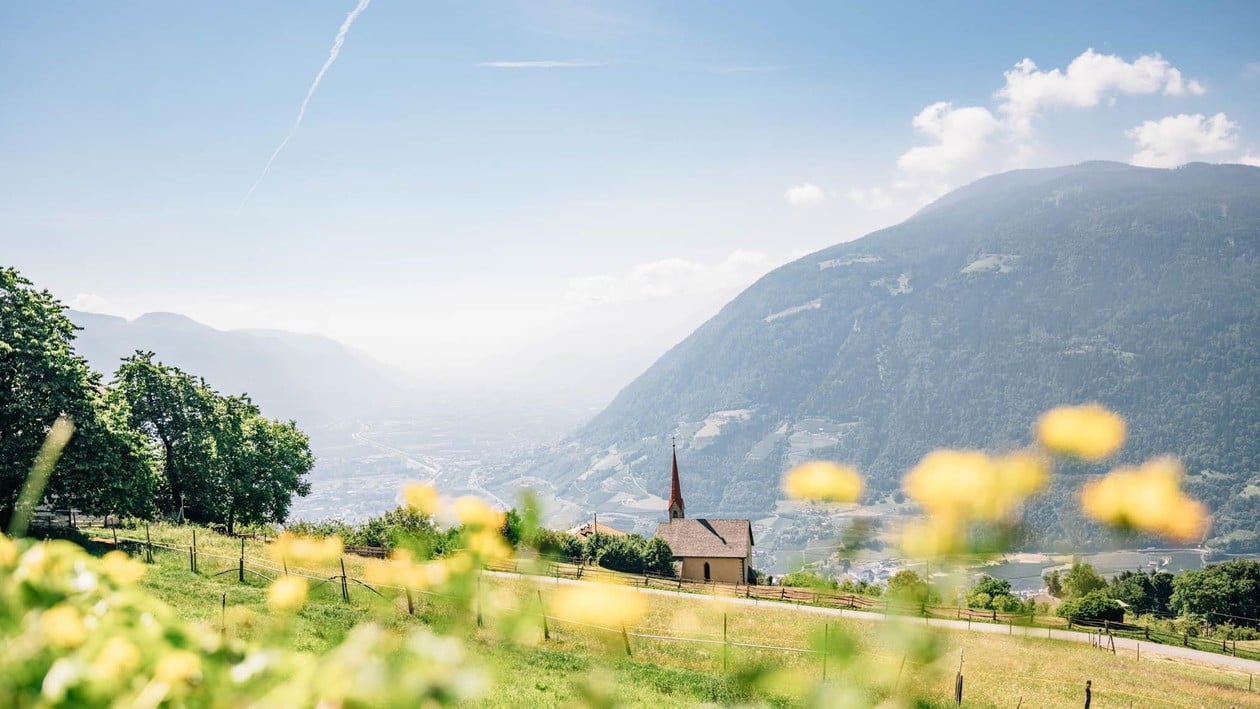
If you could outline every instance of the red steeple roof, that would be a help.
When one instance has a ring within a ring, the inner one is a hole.
[[[671,490],[667,508],[670,519],[680,518],[684,518],[684,504],[681,490],[677,459],[676,444],[672,444],[673,454],[671,480]]]

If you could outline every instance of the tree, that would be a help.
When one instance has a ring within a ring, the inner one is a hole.
[[[1185,571],[1174,578],[1170,605],[1181,615],[1192,615],[1201,616],[1213,624],[1226,622],[1260,628],[1260,562],[1239,559],[1209,566],[1205,569]]]
[[[305,478],[314,464],[307,436],[292,422],[267,420],[248,396],[222,396],[191,374],[155,361],[153,353],[139,352],[124,360],[115,375],[115,387],[129,407],[131,425],[149,437],[157,451],[162,472],[157,503],[162,512],[181,519],[225,525],[230,534],[238,523],[253,524],[283,522],[287,517],[293,495],[308,495],[310,487]]]
[[[597,562],[599,566],[613,570],[631,573],[643,573],[645,565],[644,553],[646,542],[640,535],[633,535],[610,537],[608,543],[602,546]]]
[[[257,407],[245,396],[219,397],[214,401],[211,437],[215,443],[210,484],[217,493],[213,502],[203,502],[203,509],[217,522],[225,525],[229,534],[233,533],[237,523],[256,524],[283,521],[287,518],[293,495],[308,495],[311,487],[305,478],[315,462],[309,448],[309,438],[291,422],[272,421],[262,417]]]
[[[939,594],[913,570],[904,569],[891,576],[887,584],[887,595],[892,598],[913,602],[921,607],[939,601]]]
[[[674,555],[668,543],[660,537],[653,537],[647,542],[644,554],[644,564],[646,572],[669,577],[674,576]]]
[[[521,515],[514,507],[505,512],[503,524],[500,531],[507,542],[514,547],[518,546],[525,535],[526,525]]]
[[[7,526],[28,471],[55,419],[65,414],[76,427],[44,492],[44,498],[89,512],[147,516],[150,512],[153,475],[142,440],[126,431],[126,409],[103,393],[100,378],[72,348],[76,328],[64,314],[65,307],[47,291],[38,290],[13,268],[0,267],[0,521]]]
[[[1098,621],[1122,622],[1124,618],[1124,609],[1117,601],[1111,598],[1102,590],[1094,590],[1078,598],[1065,601],[1055,610],[1058,615],[1064,618]]]
[[[138,352],[124,359],[114,376],[113,386],[126,402],[131,426],[146,435],[156,448],[161,474],[156,503],[159,510],[170,517],[206,522],[213,520],[217,489],[212,485],[214,459],[213,420],[215,413],[215,395],[205,383],[178,369],[155,361],[153,352]]]
[[[1167,572],[1153,570],[1146,574],[1136,571],[1124,571],[1113,578],[1107,589],[1108,596],[1127,604],[1134,614],[1168,613],[1172,591],[1173,575]]]
[[[1009,581],[982,575],[968,593],[966,600],[968,607],[973,608],[1006,612],[1012,612],[1014,608],[1021,606],[1021,602],[1011,592],[1011,586]]]
[[[1061,574],[1059,570],[1056,569],[1044,574],[1043,579],[1046,583],[1048,594],[1056,598],[1062,598],[1064,593]]]
[[[1095,571],[1091,564],[1077,561],[1072,564],[1070,570],[1062,577],[1064,597],[1069,599],[1080,598],[1092,592],[1103,590],[1108,586],[1106,580]]]

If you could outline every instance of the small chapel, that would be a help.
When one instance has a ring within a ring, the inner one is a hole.
[[[745,519],[686,518],[681,488],[676,447],[672,446],[671,489],[667,507],[668,521],[659,523],[655,535],[666,541],[672,550],[677,574],[683,579],[738,584],[747,583],[751,573],[751,556],[754,543],[750,521]]]

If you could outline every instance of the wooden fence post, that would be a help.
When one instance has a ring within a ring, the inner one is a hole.
[[[726,672],[728,668],[728,622],[727,613],[724,612],[723,617],[723,672]]]
[[[412,592],[409,587],[405,589],[405,593],[407,605],[408,615],[414,615],[414,604]]]
[[[221,634],[223,639],[226,639],[226,593],[223,593],[221,600]]]
[[[824,624],[824,641],[823,654],[822,673],[824,682],[827,678],[829,646],[829,624]]]
[[[117,549],[118,544],[117,531],[117,527],[112,528],[113,540],[114,545]]]
[[[238,574],[238,581],[243,584],[245,580],[245,540],[243,536],[241,539],[241,551],[239,559]]]
[[[340,562],[341,572],[341,583],[343,599],[346,603],[350,601],[348,590],[347,576],[344,564],[344,557],[341,557]]]
[[[624,646],[627,656],[631,656],[631,649],[627,631],[623,623],[621,627],[621,632],[623,640]]]
[[[196,573],[195,560],[195,554],[194,547],[190,545],[189,552],[190,572]]]
[[[147,560],[148,563],[153,563],[152,545],[151,540],[149,526],[146,521],[145,527]]]
[[[541,590],[537,590],[537,596],[539,601],[544,635],[544,640],[550,640],[550,635],[547,619],[546,608],[541,595]]]
[[[1084,709],[1090,709],[1092,690],[1092,680],[1087,680],[1085,688],[1085,696]]]
[[[192,530],[192,542],[191,553],[192,555],[191,560],[192,570],[195,574],[197,571],[196,533],[196,529],[195,526]]]
[[[481,593],[481,579],[478,575],[477,582],[475,602],[477,627],[484,627],[483,617],[481,605],[482,594]]]
[[[963,693],[963,686],[964,680],[962,671],[963,667],[963,657],[964,649],[960,647],[960,657],[959,668],[956,675],[955,690],[955,698],[956,706],[961,706]]]

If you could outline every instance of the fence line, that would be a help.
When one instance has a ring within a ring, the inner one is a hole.
[[[628,655],[631,651],[629,638],[662,642],[678,642],[723,647],[723,665],[725,669],[725,653],[727,648],[739,648],[822,656],[824,681],[826,677],[826,664],[827,650],[732,641],[723,632],[722,639],[670,635],[656,628],[637,626],[631,629],[625,627],[617,628],[587,623],[547,613],[544,604],[541,618],[544,634],[550,636],[548,622],[585,627],[611,634],[621,634],[625,641],[625,648]],[[350,601],[344,582],[353,581],[374,592],[382,598],[386,598],[379,590],[390,590],[406,594],[406,608],[399,608],[399,598],[388,599],[395,610],[414,614],[414,608],[411,602],[411,594],[415,593],[436,598],[457,599],[457,596],[424,589],[412,589],[384,584],[370,584],[363,580],[345,574],[343,557],[341,568],[342,573],[329,576],[319,576],[288,568],[286,563],[283,568],[259,561],[256,557],[247,556],[243,553],[235,557],[199,551],[194,546],[189,549],[194,559],[201,557],[237,562],[243,575],[246,570],[268,580],[273,580],[266,575],[255,570],[245,568],[249,565],[275,573],[296,576],[321,583],[340,579],[343,583],[343,599]],[[119,537],[115,534],[114,538],[120,549],[125,542],[139,549],[148,548],[150,557],[152,549],[160,549],[183,554],[184,548],[145,539]],[[1094,692],[1119,694],[1136,699],[1153,701],[1176,706],[1187,706],[1166,699],[1127,692],[1117,689],[1104,689],[1094,688]],[[578,579],[585,574],[587,578],[604,576],[611,580],[621,580],[622,575],[610,572],[592,572],[579,569],[575,575]],[[1077,687],[1078,683],[1026,675],[1008,674],[1012,677]],[[1119,623],[1105,628],[1110,636],[1112,629],[1119,630],[1138,629],[1148,631],[1146,627]],[[529,611],[509,603],[497,603],[496,608],[518,612]],[[557,580],[562,577],[559,564],[553,564],[552,569]],[[530,576],[519,571],[519,563],[514,560],[511,565],[513,573]],[[923,664],[901,656],[902,665],[908,662],[913,665]],[[678,585],[676,580],[654,577],[658,580],[672,581],[671,585]],[[645,575],[644,586],[648,586],[652,577]],[[939,609],[923,606],[923,611],[952,609]],[[985,619],[992,619],[995,614],[982,614]],[[1230,675],[1234,673],[1217,668],[1222,674]],[[881,657],[889,657],[883,653],[870,652]],[[840,597],[849,598],[853,594],[844,594]],[[885,609],[889,608],[890,604],[884,603]],[[220,573],[227,573],[233,569],[228,569]],[[717,634],[697,633],[707,635]]]

